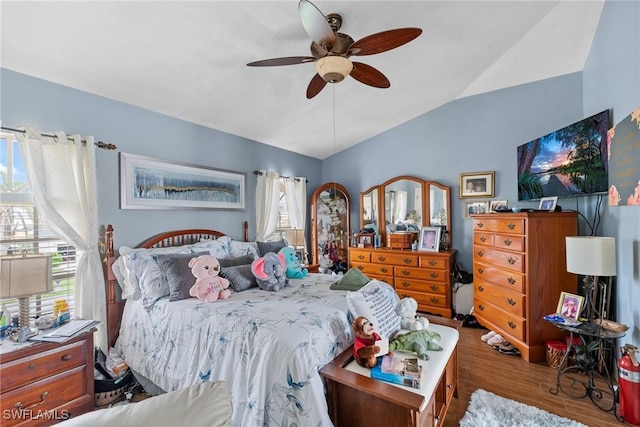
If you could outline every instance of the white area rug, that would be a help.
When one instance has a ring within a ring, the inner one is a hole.
[[[494,394],[478,388],[471,396],[470,403],[465,414],[460,422],[460,427],[556,427],[560,426],[575,427],[586,427],[584,424],[562,417],[549,413],[538,408],[498,396]]]

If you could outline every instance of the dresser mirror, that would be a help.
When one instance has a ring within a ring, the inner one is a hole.
[[[311,238],[312,242],[311,249],[313,264],[329,264],[331,270],[336,271],[346,270],[347,250],[349,245],[350,227],[350,203],[349,196],[345,188],[337,183],[330,182],[322,185],[315,190],[311,197]],[[323,263],[320,260],[324,257]]]
[[[388,233],[414,231],[419,231],[422,226],[438,226],[443,228],[441,246],[446,249],[451,247],[450,224],[450,187],[446,186],[434,181],[428,181],[412,176],[399,176],[389,180],[378,186],[372,187],[361,194],[361,228],[367,227],[375,229],[381,236],[381,241],[386,242]],[[380,216],[371,216],[375,213],[376,201],[379,197],[377,205]]]

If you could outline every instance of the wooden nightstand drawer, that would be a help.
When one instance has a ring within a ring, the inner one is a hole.
[[[514,271],[523,272],[525,267],[524,260],[525,256],[521,253],[514,253],[506,251],[498,250],[480,246],[474,246],[474,262],[480,262],[489,263],[498,266],[507,268]]]
[[[0,405],[3,415],[13,411],[22,410],[31,411],[30,414],[34,417],[39,413],[46,411],[50,411],[86,394],[87,394],[86,366],[79,366],[70,370],[28,385],[10,392],[2,394],[2,400]],[[18,416],[3,418],[2,426],[7,426],[17,424],[22,421],[25,421]]]
[[[405,278],[396,278],[394,281],[394,287],[398,293],[408,290],[410,291],[431,293],[443,295],[447,295],[446,294],[448,288],[445,283],[431,282],[422,280],[418,280]]]
[[[87,357],[88,350],[86,347],[86,341],[78,341],[62,347],[4,364],[0,367],[0,377],[2,377],[2,383],[0,389],[2,393],[44,377],[69,370],[74,367],[88,364]],[[14,374],[17,372],[21,373],[18,375]]]
[[[437,270],[421,268],[403,267],[395,267],[395,276],[399,278],[406,278],[427,280],[440,282],[444,283],[447,279],[446,275],[444,270]]]
[[[503,288],[476,279],[474,282],[474,293],[480,298],[487,300],[509,312],[517,315],[521,317],[525,317],[525,296],[521,293],[513,292]]]
[[[411,266],[418,267],[418,256],[410,253],[403,254],[377,253],[373,253],[371,261],[374,263],[378,263],[390,265],[407,266]]]

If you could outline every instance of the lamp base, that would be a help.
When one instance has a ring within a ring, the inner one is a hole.
[[[29,301],[29,297],[18,297],[19,305],[19,320],[18,325],[21,330],[24,327],[29,327]]]

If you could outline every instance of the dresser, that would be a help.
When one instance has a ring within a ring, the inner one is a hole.
[[[11,351],[6,350],[14,343],[5,339],[0,357],[0,396],[1,422],[2,426],[26,425],[31,426],[50,425],[94,409],[93,341],[93,331],[81,334],[63,343],[39,343]]]
[[[394,287],[400,298],[411,297],[418,302],[418,311],[443,316],[447,318],[452,318],[451,289],[451,274],[455,257],[455,250],[440,252],[414,251],[410,250],[383,248],[362,248],[350,247],[349,252],[349,267],[358,269],[369,278],[384,281]]]
[[[485,214],[472,215],[473,225],[474,315],[483,326],[500,334],[520,351],[523,359],[529,362],[541,362],[545,360],[545,341],[563,336],[556,327],[542,319],[545,315],[556,312],[561,292],[577,293],[577,280],[575,275],[566,271],[565,236],[577,236],[577,212],[540,212]]]

